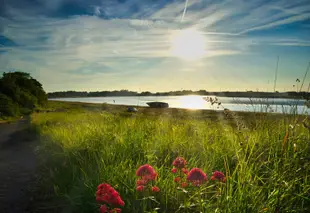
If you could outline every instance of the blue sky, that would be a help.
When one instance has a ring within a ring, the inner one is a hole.
[[[277,91],[293,90],[296,78],[302,78],[310,61],[310,4],[309,0],[183,0],[61,0],[2,0],[0,11],[0,73],[17,70],[28,72],[42,83],[46,91],[78,90],[89,91],[123,89],[139,91],[166,91],[184,89],[204,89],[212,91],[225,90],[249,90],[272,91],[275,68],[278,54],[280,58]],[[189,38],[180,44],[184,52],[196,45],[203,46],[204,54],[193,60],[187,60],[171,52],[173,36],[178,32],[183,32],[188,29],[193,29],[198,32],[204,42],[200,43]],[[306,83],[310,81],[310,72]]]

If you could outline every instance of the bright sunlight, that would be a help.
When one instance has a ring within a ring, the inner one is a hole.
[[[187,95],[189,96],[184,96],[180,97],[180,99],[179,106],[180,104],[181,108],[196,109],[201,109],[206,107],[207,103],[205,100],[203,100],[201,96],[191,95]]]
[[[198,31],[194,29],[186,29],[184,30],[180,30],[174,33],[171,37],[171,54],[186,60],[193,60],[198,59],[205,55],[205,39],[203,35]]]

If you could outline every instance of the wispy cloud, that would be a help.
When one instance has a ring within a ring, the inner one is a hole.
[[[200,31],[206,41],[205,49],[207,53],[199,64],[208,64],[211,57],[216,58],[241,55],[247,55],[262,50],[262,46],[266,46],[270,49],[280,46],[287,47],[309,47],[309,42],[301,32],[309,32],[310,6],[308,0],[293,1],[289,0],[276,0],[271,2],[266,0],[247,1],[243,0],[225,0],[221,1],[201,0],[178,0],[168,1],[164,0],[152,1],[124,0],[92,0],[88,1],[78,0],[60,0],[50,1],[38,0],[39,4],[25,4],[20,0],[5,0],[4,6],[0,12],[0,35],[4,38],[0,42],[0,56],[1,70],[18,69],[26,69],[39,75],[47,81],[53,76],[50,72],[57,73],[56,78],[70,78],[75,79],[79,82],[86,78],[97,78],[107,76],[112,79],[126,75],[133,75],[137,78],[153,77],[164,73],[166,69],[193,70],[204,73],[204,66],[184,65],[192,62],[180,63],[180,59],[171,54],[171,46],[170,39],[175,30],[194,28]],[[285,31],[285,27],[293,26],[300,31]],[[12,41],[13,45],[9,45],[3,41]]]
[[[255,31],[259,30],[268,29],[279,26],[284,25],[285,25],[301,21],[305,20],[310,19],[310,12],[308,13],[297,15],[291,16],[288,18],[284,18],[286,19],[276,21],[263,25],[247,29],[241,32],[240,34],[243,34],[248,32]]]

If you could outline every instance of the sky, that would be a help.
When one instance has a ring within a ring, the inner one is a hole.
[[[243,91],[248,90],[273,91],[276,66],[279,57],[276,91],[296,90],[296,78],[302,79],[310,61],[310,0],[166,0],[26,0],[0,0],[0,73],[18,70],[30,73],[35,78],[40,81],[47,92],[71,90],[84,91],[93,91],[126,89],[136,91],[165,91],[189,89],[195,90],[204,89],[210,91]],[[307,89],[310,79],[310,71],[303,87]]]

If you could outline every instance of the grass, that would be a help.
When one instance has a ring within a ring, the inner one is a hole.
[[[228,116],[223,113],[203,110],[157,109],[140,108],[138,113],[127,113],[125,108],[121,106],[75,103],[49,102],[49,113],[39,112],[31,115],[33,126],[41,136],[40,153],[47,160],[45,173],[48,181],[53,184],[56,195],[65,201],[64,212],[99,212],[99,206],[94,199],[97,185],[103,182],[111,184],[120,194],[125,202],[122,212],[310,212],[310,137],[309,130],[301,124],[308,121],[306,116],[265,114],[261,113],[238,113]],[[218,170],[226,174],[228,181],[224,184],[215,184],[211,181],[199,188],[179,189],[173,181],[175,176],[171,172],[173,160],[180,155],[188,161],[188,168],[199,167],[210,177],[213,171]],[[152,165],[158,173],[156,185],[160,188],[160,192],[143,197],[141,193],[136,191],[136,179],[135,172],[138,167],[147,163]],[[199,207],[192,205],[198,203]]]
[[[7,116],[3,116],[1,117],[0,118],[0,124],[5,123],[11,123],[16,121],[22,117],[23,116],[17,116],[19,117],[15,116],[17,117]]]

